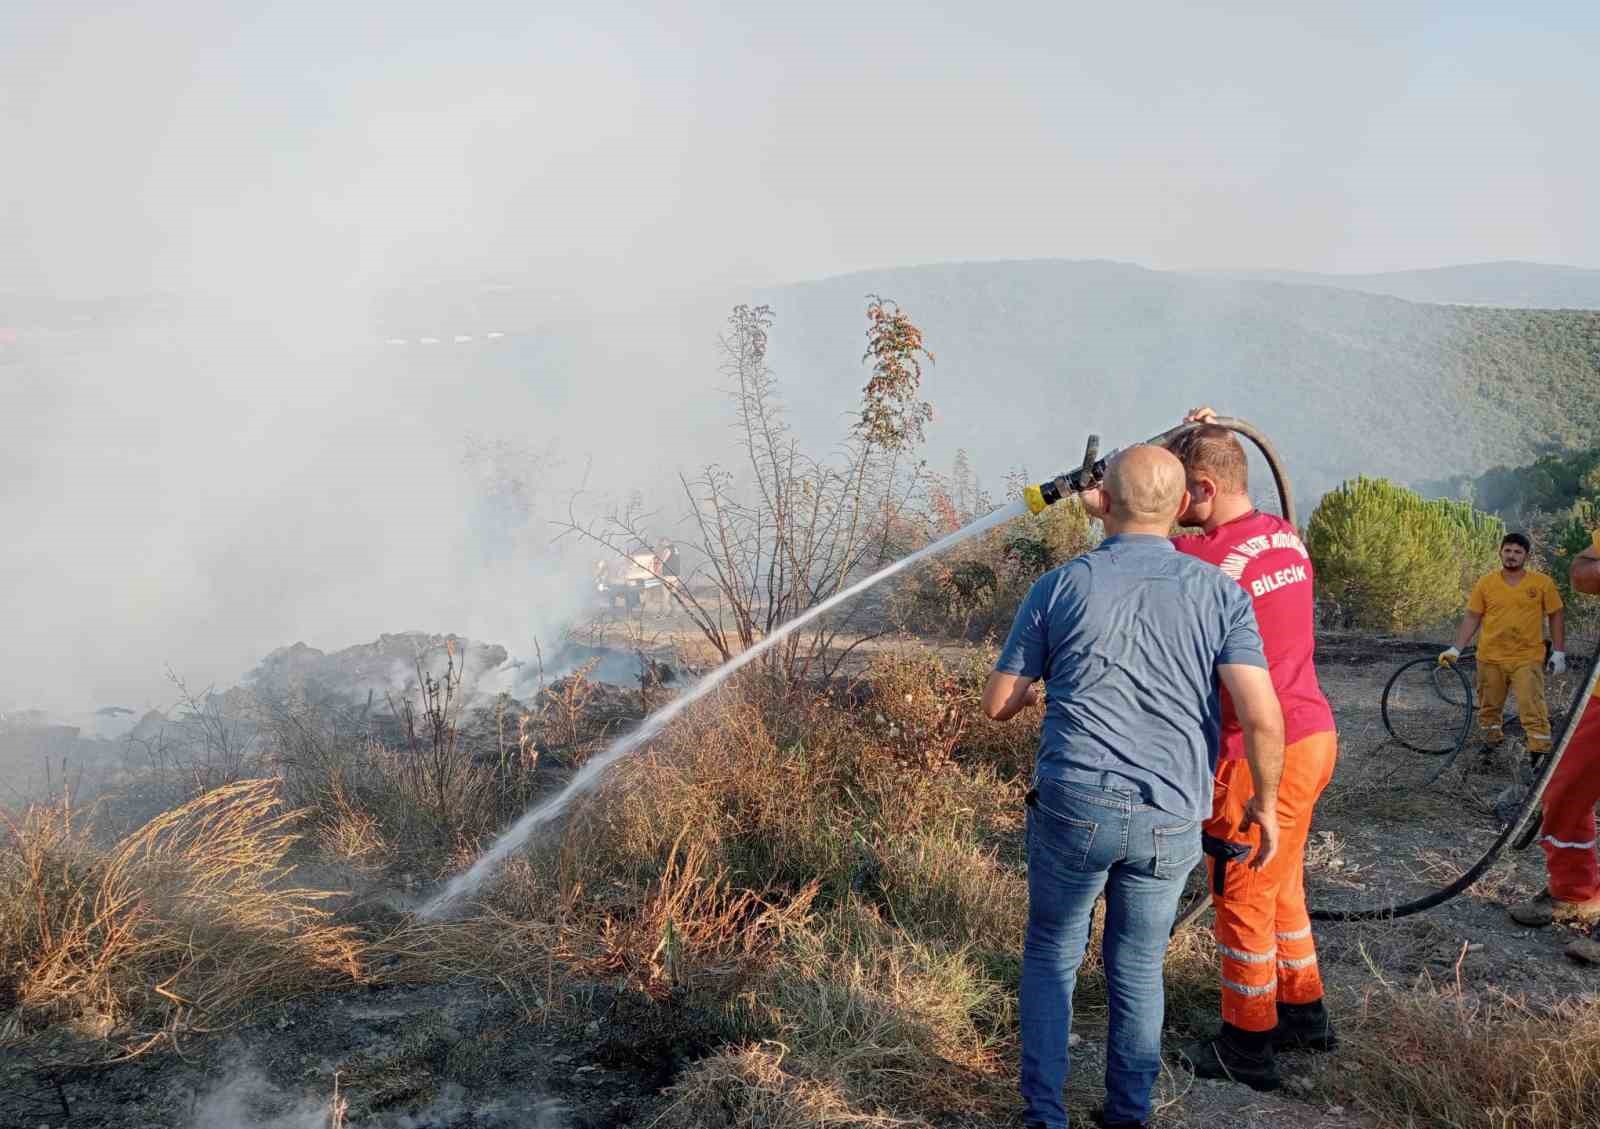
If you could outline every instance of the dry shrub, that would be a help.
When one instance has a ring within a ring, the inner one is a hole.
[[[317,840],[333,856],[376,870],[403,856],[411,868],[444,872],[460,844],[467,843],[469,855],[476,855],[483,839],[526,806],[528,772],[514,763],[507,772],[488,758],[474,759],[463,742],[435,755],[431,745],[423,745],[421,753],[403,743],[394,748],[364,736],[340,747],[330,745],[318,755],[278,756],[274,768],[286,791],[305,806],[318,825]]]
[[[362,979],[362,945],[350,929],[331,923],[321,892],[290,886],[286,859],[300,814],[282,811],[274,781],[254,780],[223,786],[153,820],[108,851],[95,850],[67,807],[34,807],[6,825],[4,850],[0,852],[0,942],[5,992],[16,1006],[8,1034],[20,1038],[51,1022],[71,1021],[126,1055],[138,1054],[160,1041],[225,1025],[247,1015],[254,1004]]]
[[[336,782],[330,791],[330,807],[322,813],[322,821],[317,832],[317,839],[324,852],[344,862],[359,873],[371,873],[381,869],[388,851],[377,816],[364,808],[352,804],[341,785]]]
[[[1029,588],[1042,574],[1095,547],[1100,531],[1076,499],[1068,499],[1034,515],[1024,516],[961,544],[898,581],[889,597],[889,612],[901,627],[916,634],[976,640],[1004,635]],[[905,540],[908,550],[960,529],[990,510],[995,503],[979,491],[968,504],[959,504],[946,483],[933,483],[929,508]],[[1015,498],[1024,486],[1019,478],[1008,484],[1007,494]]]
[[[927,828],[886,842],[881,858],[883,892],[896,923],[909,935],[919,939],[1019,954],[1026,922],[1027,886],[1023,869],[1001,864],[998,846],[951,834],[942,828]]]
[[[1455,986],[1442,989],[1425,979],[1408,992],[1382,982],[1366,994],[1359,1012],[1345,1021],[1340,1057],[1353,1068],[1322,1076],[1320,1081],[1335,1099],[1367,1109],[1384,1123],[1469,1129],[1527,1129],[1600,1124],[1600,1000],[1591,994],[1565,998],[1541,1006],[1511,995],[1471,996]]]
[[[790,707],[815,719],[810,727],[816,743],[779,743],[760,706],[731,690],[720,701],[692,710],[647,750],[617,766],[604,788],[579,804],[560,846],[564,884],[619,882],[634,889],[656,880],[674,847],[698,848],[705,865],[725,868],[732,881],[757,893],[796,892],[820,876],[823,880],[848,870],[849,835],[840,786],[843,769],[829,736],[841,728],[820,702],[797,702]]]
[[[636,912],[621,919],[607,915],[599,928],[596,955],[577,961],[578,970],[591,975],[621,976],[652,998],[661,999],[694,982],[742,976],[767,963],[788,930],[805,919],[819,887],[814,881],[780,904],[769,903],[748,890],[732,890],[725,868],[711,866],[705,845],[697,842],[680,852],[681,836],[669,855],[661,876]]]
[[[896,1129],[929,1125],[922,1117],[910,1119],[856,1108],[837,1081],[794,1072],[787,1047],[771,1042],[731,1049],[702,1060],[667,1091],[672,1100],[658,1123],[676,1129],[703,1129],[708,1126],[726,1126],[735,1129],[816,1129],[827,1126],[842,1129]]]
[[[596,658],[584,662],[569,674],[559,679],[540,695],[539,702],[544,714],[545,728],[551,740],[571,751],[572,755],[586,759],[582,744],[586,711],[590,701],[599,689],[599,683],[592,678],[600,660]]]
[[[736,1126],[766,1124],[814,1125],[926,1125],[934,1118],[991,1114],[1014,1105],[1011,1066],[1015,1021],[1011,993],[985,973],[969,951],[910,942],[854,898],[833,913],[789,934],[782,959],[752,987],[754,1025],[766,1038],[707,1061],[677,1084],[668,1123]]]
[[[897,648],[874,655],[863,678],[871,688],[873,710],[862,719],[869,723],[880,713],[885,720],[877,725],[894,727],[905,760],[939,766],[947,759],[969,766],[987,765],[1006,778],[1026,779],[1031,776],[1037,751],[1039,712],[1028,710],[1005,722],[992,721],[981,713],[981,694],[998,653],[994,648],[970,649],[948,657],[920,648]]]

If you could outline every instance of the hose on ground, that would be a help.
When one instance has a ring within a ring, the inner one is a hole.
[[[1428,895],[1410,901],[1364,909],[1340,910],[1310,910],[1312,920],[1342,922],[1374,921],[1406,917],[1436,907],[1470,888],[1514,841],[1524,846],[1527,841],[1521,834],[1534,817],[1543,795],[1555,773],[1587,708],[1591,706],[1596,685],[1600,683],[1600,661],[1594,661],[1578,699],[1563,721],[1551,754],[1546,757],[1539,773],[1517,812],[1480,859],[1452,882]]]

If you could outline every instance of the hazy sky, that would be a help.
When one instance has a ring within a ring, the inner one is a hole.
[[[544,552],[550,511],[594,455],[589,481],[605,491],[672,483],[659,469],[720,457],[728,436],[710,347],[726,301],[763,286],[859,269],[963,259],[1106,257],[1156,266],[1373,271],[1507,257],[1600,266],[1600,147],[1595,144],[1600,6],[1544,4],[1536,17],[1491,3],[930,4],[476,3],[13,2],[0,4],[0,293],[96,297],[163,291],[191,296],[176,321],[98,334],[41,334],[0,359],[0,628],[0,706],[160,703],[165,662],[202,684],[233,679],[273,647],[299,640],[331,649],[407,628],[475,633],[525,655],[583,598],[583,549]],[[385,350],[367,300],[375,290],[488,276],[585,296],[601,316],[570,316],[571,301],[527,313],[511,352]],[[484,471],[462,464],[469,432],[540,448],[559,441],[565,466],[522,465],[539,506],[510,548],[485,542]]]
[[[868,267],[963,258],[1110,257],[1161,267],[1247,266],[1368,271],[1507,257],[1600,266],[1600,148],[1591,143],[1600,94],[1600,6],[1584,3],[1129,4],[660,4],[127,2],[0,5],[0,290],[65,294],[278,286],[293,278],[370,285],[496,271],[590,287],[690,288],[774,283]]]

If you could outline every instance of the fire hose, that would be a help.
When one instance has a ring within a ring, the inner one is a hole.
[[[1478,860],[1453,881],[1431,893],[1409,901],[1349,910],[1312,909],[1309,916],[1314,920],[1344,922],[1373,921],[1405,917],[1437,907],[1465,891],[1484,875],[1509,845],[1526,848],[1537,831],[1536,815],[1541,801],[1600,682],[1600,655],[1596,658],[1576,704],[1561,722],[1551,753],[1543,760],[1538,774],[1521,803],[1492,844]],[[1079,493],[1099,486],[1111,455],[1099,456],[1099,436],[1090,435],[1082,465],[1045,483],[1024,488],[1024,500],[1034,513],[1072,493]],[[1276,450],[1264,434],[1244,420],[1219,416],[1208,422],[1249,438],[1266,460],[1277,488],[1282,518],[1296,524],[1289,479]],[[1211,904],[1210,891],[1204,888],[1194,902],[1178,915],[1173,927],[1174,933],[1195,921]],[[1207,424],[1188,421],[1147,440],[1147,444],[1166,447],[1185,434]]]

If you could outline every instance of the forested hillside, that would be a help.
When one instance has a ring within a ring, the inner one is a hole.
[[[863,350],[862,296],[874,292],[897,299],[923,329],[938,361],[926,375],[926,393],[940,414],[930,433],[930,457],[941,461],[965,447],[987,482],[1020,465],[1032,473],[1053,473],[1077,459],[1089,430],[1116,446],[1167,427],[1189,405],[1205,401],[1261,425],[1284,449],[1304,503],[1359,472],[1414,483],[1529,461],[1543,453],[1589,444],[1600,431],[1600,313],[1433,306],[1358,292],[1157,272],[1111,262],[1026,261],[941,265],[868,272],[777,288],[759,296],[776,310],[771,360],[803,427],[837,426],[839,406],[853,403],[865,371],[854,363]]]

